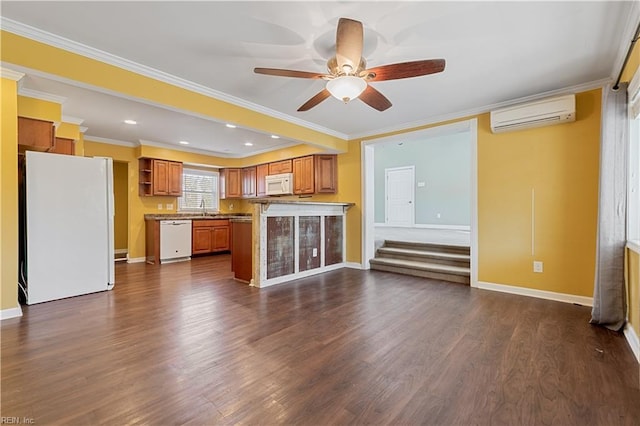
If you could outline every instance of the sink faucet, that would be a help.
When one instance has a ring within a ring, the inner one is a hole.
[[[206,200],[202,199],[200,205],[200,206],[202,210],[202,214],[205,215],[206,215],[205,201]]]

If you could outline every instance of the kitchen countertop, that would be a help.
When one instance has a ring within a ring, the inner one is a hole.
[[[251,213],[236,213],[232,214],[226,213],[208,213],[204,214],[198,213],[168,213],[164,214],[144,214],[144,220],[198,220],[243,219],[251,219]]]

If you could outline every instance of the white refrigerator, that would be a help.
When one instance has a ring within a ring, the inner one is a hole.
[[[21,266],[26,289],[26,303],[32,304],[112,289],[114,285],[114,245],[113,170],[112,160],[108,158],[92,158],[27,151],[25,164],[26,264]]]

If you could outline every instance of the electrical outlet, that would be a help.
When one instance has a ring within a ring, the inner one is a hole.
[[[318,252],[317,248],[313,248],[312,253],[312,257],[317,257]]]
[[[157,206],[158,211],[159,210],[162,210],[163,208],[163,206],[160,202]]]
[[[167,204],[166,205],[166,209],[169,210],[173,210],[173,204],[169,203]]]
[[[534,261],[533,264],[533,272],[536,273],[543,273],[543,262],[541,261]]]
[[[235,204],[231,203],[229,205],[229,210],[232,211],[233,211],[234,207],[234,205]]]
[[[439,213],[437,213],[437,218],[440,219],[441,218],[441,214]]]

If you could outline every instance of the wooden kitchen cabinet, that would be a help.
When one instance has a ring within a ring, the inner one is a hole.
[[[75,145],[73,139],[63,138],[56,137],[55,140],[54,145],[50,152],[60,154],[71,155],[75,155]]]
[[[253,274],[252,229],[252,224],[251,220],[232,220],[231,226],[233,231],[232,248],[231,259],[232,257],[232,269],[235,279],[246,282],[250,282]]]
[[[293,193],[298,195],[307,194],[313,194],[315,191],[314,178],[315,180],[314,165],[314,156],[307,156],[293,159],[293,168],[294,188]]]
[[[315,155],[314,170],[315,175],[314,179],[315,183],[315,193],[337,193],[337,156],[332,154],[323,154],[321,155]]]
[[[220,170],[220,199],[241,198],[242,196],[242,169],[238,168],[228,168]]]
[[[54,126],[52,122],[24,117],[18,117],[18,145],[23,150],[28,150],[49,151],[55,146],[54,135]]]
[[[262,197],[266,196],[266,184],[265,179],[268,174],[269,166],[268,164],[263,164],[256,166],[256,197]]]
[[[172,161],[148,158],[139,158],[139,196],[174,196],[178,197],[182,195],[182,172],[183,167],[182,163]]]
[[[207,219],[203,220],[192,220],[192,255],[205,254],[230,250],[230,229],[229,220],[223,219]]]
[[[242,198],[251,198],[256,196],[256,167],[256,166],[243,168],[241,173],[242,179]]]
[[[287,159],[289,160],[285,160],[274,162],[268,163],[268,175],[271,175],[285,173],[289,173],[293,172],[292,159]]]

